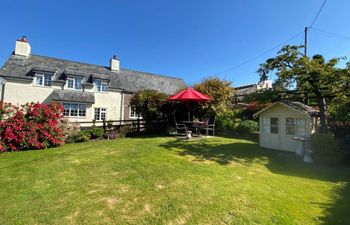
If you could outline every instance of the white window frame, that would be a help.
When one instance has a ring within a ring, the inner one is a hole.
[[[67,89],[74,90],[82,90],[82,79],[77,77],[68,77],[67,79]],[[77,88],[77,79],[80,79],[80,88]],[[73,87],[69,87],[69,83],[68,82],[71,81],[73,82],[73,86],[72,84]]]
[[[135,108],[136,107],[129,106],[129,118],[132,119],[142,119],[142,116],[139,114],[137,115]]]
[[[306,118],[299,118],[291,117],[287,117],[285,121],[286,123],[286,135],[291,136],[306,136],[307,127],[306,124]],[[292,125],[288,125],[287,120],[293,120],[293,121]],[[303,129],[303,132],[301,132],[301,129]],[[291,133],[292,130],[294,130],[295,131]],[[303,121],[302,123],[300,122]]]
[[[63,106],[68,105],[69,105],[68,114],[69,115],[65,115],[65,108],[63,113],[64,117],[69,118],[86,118],[87,110],[86,104],[82,103],[67,102],[63,102],[62,104]],[[76,115],[71,115],[72,109],[72,105],[77,105],[77,115],[75,116]],[[83,116],[81,116],[81,112],[82,108],[81,110],[82,105],[84,109],[85,107],[85,110],[82,110],[85,112]]]
[[[67,89],[74,89],[74,87],[75,79],[69,77],[68,79],[67,77]],[[69,87],[69,81],[72,81],[72,87]]]
[[[279,134],[280,130],[279,129],[279,118],[277,117],[262,117],[261,126],[261,132],[267,134]],[[277,119],[277,124],[271,124],[271,120],[273,119]],[[274,130],[271,128],[276,128],[277,130],[277,132],[271,132]]]
[[[108,92],[108,82],[103,81],[99,79],[96,79],[94,82],[95,87],[95,91],[97,92],[101,92],[103,93]],[[101,83],[98,86],[97,82]],[[103,88],[104,87],[106,88]]]
[[[36,73],[35,76],[35,86],[46,87],[51,87],[52,85],[52,75],[48,74],[42,74]],[[38,80],[39,76],[42,80],[42,84],[38,84]],[[49,85],[45,85],[45,81],[46,82],[48,83],[47,79],[49,79],[50,83],[49,81]]]
[[[94,115],[93,119],[97,121],[103,121],[102,117],[102,113],[106,114],[105,115],[105,120],[107,120],[107,108],[101,107],[95,107],[94,110]],[[96,118],[96,110],[99,109],[98,116],[97,120]],[[102,112],[103,111],[105,112]]]

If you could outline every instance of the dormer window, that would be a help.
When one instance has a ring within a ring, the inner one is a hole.
[[[108,90],[108,83],[100,80],[95,80],[95,90],[98,92],[107,92]]]
[[[48,74],[36,74],[35,77],[35,84],[38,86],[51,86],[52,82],[52,76]]]
[[[67,80],[67,87],[68,89],[72,89],[81,90],[82,86],[82,79],[78,77],[68,77]]]

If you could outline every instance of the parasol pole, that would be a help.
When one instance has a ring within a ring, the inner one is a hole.
[[[188,110],[188,121],[192,121],[190,119],[190,106],[189,102],[187,102]]]

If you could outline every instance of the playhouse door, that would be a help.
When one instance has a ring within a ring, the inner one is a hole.
[[[276,116],[271,116],[273,117],[263,117],[261,121],[260,120],[261,125],[260,128],[260,145],[263,147],[275,149],[280,149],[280,144],[281,140],[280,136],[281,130],[280,126],[281,122],[280,123],[280,118]]]

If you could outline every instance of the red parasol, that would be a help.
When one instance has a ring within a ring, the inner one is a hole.
[[[174,95],[169,97],[168,100],[171,101],[188,102],[186,103],[193,102],[207,102],[213,100],[209,96],[195,90],[191,87],[188,88]],[[190,122],[190,112],[188,112],[188,119]],[[189,108],[189,105],[188,106]]]
[[[168,98],[169,101],[178,101],[187,102],[191,101],[195,102],[208,101],[212,100],[210,99],[212,98],[202,93],[195,90],[191,87],[188,88]]]

